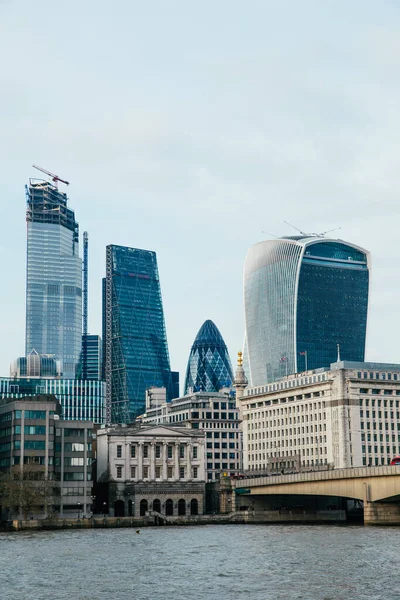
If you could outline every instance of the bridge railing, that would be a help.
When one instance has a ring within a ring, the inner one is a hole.
[[[326,471],[303,472],[288,474],[261,476],[256,476],[234,480],[234,487],[241,488],[254,487],[287,483],[314,481],[321,481],[342,479],[374,477],[393,475],[400,475],[400,465],[383,465],[385,466],[364,467],[360,467],[340,469],[335,469]]]

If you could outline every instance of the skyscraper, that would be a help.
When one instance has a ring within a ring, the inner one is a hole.
[[[151,251],[112,245],[106,247],[106,279],[103,285],[103,323],[105,339],[105,373],[107,385],[107,422],[128,423],[145,410],[145,391],[151,387],[166,387],[168,400],[173,396],[173,389],[156,254]]]
[[[367,321],[370,259],[367,251],[350,243],[311,235],[302,235],[261,242],[252,247],[247,254],[244,271],[245,336],[245,357],[247,373],[251,385],[255,386],[264,384],[291,373],[325,367],[336,361],[339,353],[342,360],[364,361]]]
[[[190,352],[187,369],[185,383],[184,394],[202,391],[207,392],[218,392],[224,387],[231,387],[233,380],[233,375],[231,363],[226,345],[221,334],[215,324],[210,320],[206,320],[198,332]]]
[[[67,205],[67,194],[59,192],[55,185],[45,181],[32,179],[26,188],[27,198],[27,272],[26,295],[26,353],[27,357],[34,349],[39,355],[50,354],[62,362],[62,370],[64,378],[74,378],[81,350],[82,330],[82,262],[79,256],[79,228],[73,211]]]

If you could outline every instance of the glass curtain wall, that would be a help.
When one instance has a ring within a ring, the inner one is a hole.
[[[151,387],[165,387],[167,391],[167,398],[171,399],[174,395],[172,381],[156,253],[151,251],[111,245],[107,247],[107,272],[105,290],[105,333],[106,337],[105,350],[105,367],[107,386],[107,418],[110,422],[129,423],[145,410],[145,391]]]
[[[27,272],[26,295],[26,356],[34,350],[40,355],[49,354],[61,361],[64,377],[75,377],[81,349],[82,323],[82,262],[79,256],[78,224],[75,220],[74,212],[67,207],[67,196],[48,182],[32,180],[27,188]]]

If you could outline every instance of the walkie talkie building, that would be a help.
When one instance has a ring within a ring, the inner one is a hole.
[[[364,361],[367,323],[369,283],[370,255],[366,250],[344,241],[304,235],[265,241],[254,245],[247,254],[244,271],[245,345],[244,351],[248,378],[252,386],[262,385],[289,374],[328,366],[337,360],[338,349],[342,360]]]

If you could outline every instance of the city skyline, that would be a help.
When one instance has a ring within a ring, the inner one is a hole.
[[[0,334],[7,343],[0,351],[0,372],[7,375],[11,359],[24,354],[25,274],[25,240],[23,186],[35,161],[71,182],[68,193],[82,228],[90,231],[90,333],[101,333],[101,282],[106,244],[151,248],[158,254],[172,368],[184,374],[193,334],[190,325],[210,319],[219,324],[232,359],[243,343],[242,269],[248,247],[267,237],[262,230],[277,236],[291,234],[286,219],[305,231],[323,231],[341,226],[340,236],[369,249],[374,260],[367,359],[399,362],[397,312],[400,296],[397,274],[400,254],[397,242],[398,197],[400,190],[396,167],[399,87],[394,76],[400,12],[392,3],[354,2],[344,12],[324,3],[306,3],[312,10],[292,5],[288,21],[287,5],[252,2],[245,6],[230,2],[227,21],[227,4],[203,3],[201,7],[182,6],[177,19],[171,10],[122,1],[118,15],[105,2],[86,2],[79,19],[66,7],[45,1],[40,21],[33,3],[1,3],[1,44],[8,59],[4,67],[4,93],[0,99],[3,138],[1,196],[6,218],[0,249],[5,281],[13,293],[3,294]],[[53,73],[60,73],[63,83],[55,90]],[[199,284],[208,292],[199,295]]]

